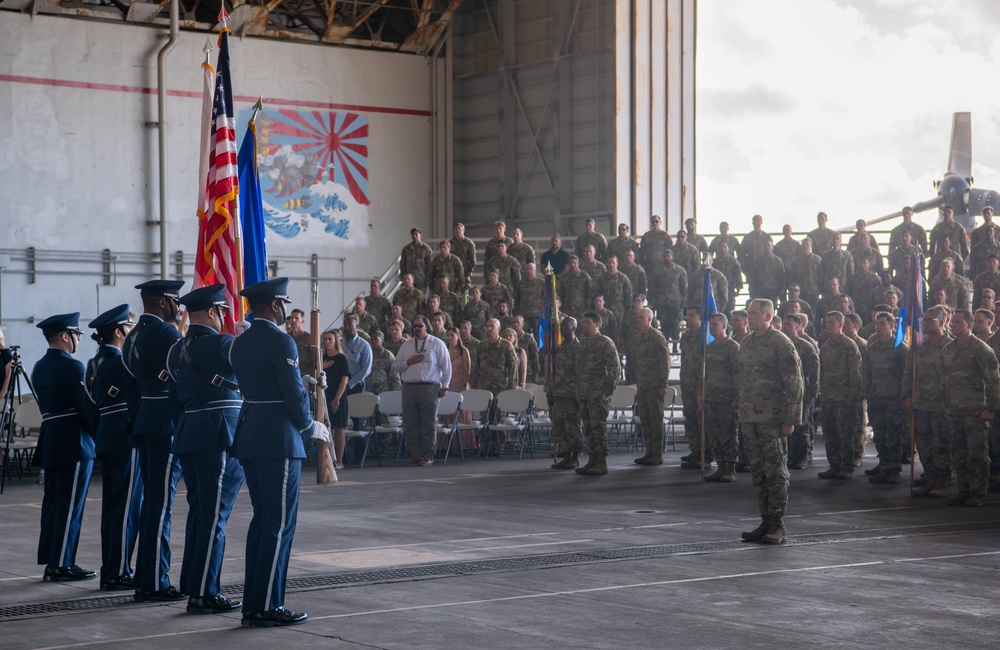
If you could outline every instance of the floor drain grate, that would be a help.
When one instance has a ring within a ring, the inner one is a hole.
[[[737,540],[721,540],[708,542],[628,547],[479,560],[440,563],[289,578],[286,587],[288,591],[302,591],[443,578],[497,572],[525,570],[628,560],[773,548],[765,545],[747,544]],[[943,524],[811,534],[787,537],[786,547],[962,533],[1000,532],[1000,520],[959,524]],[[0,607],[0,620],[21,618],[117,607],[133,603],[132,594],[16,605]],[[238,595],[242,593],[242,583],[224,586],[223,593]]]

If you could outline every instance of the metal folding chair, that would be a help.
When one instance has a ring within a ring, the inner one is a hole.
[[[356,418],[362,421],[362,429],[345,429],[345,440],[355,440],[360,439],[364,441],[363,450],[359,465],[362,469],[369,452],[371,441],[375,436],[376,415],[380,401],[380,397],[366,391],[358,394],[349,395],[347,399],[348,417],[352,419]],[[376,449],[376,456],[381,467],[381,459]]]
[[[456,427],[460,436],[464,431],[473,431],[478,441],[482,441],[488,424],[488,417],[494,397],[490,391],[479,389],[471,389],[463,392],[463,400],[460,406],[460,412],[469,414],[472,421],[469,425],[459,422]]]
[[[445,449],[444,464],[448,461],[452,444],[458,431],[458,416],[463,399],[463,394],[456,392],[448,392],[440,401],[438,409],[438,417],[443,420],[445,424],[439,424],[436,430],[437,436],[447,436],[447,445]],[[460,436],[458,436],[458,447],[464,463],[464,451]]]
[[[532,397],[530,392],[522,389],[515,389],[501,392],[497,397],[498,422],[489,424],[486,430],[487,440],[487,451],[491,448],[490,442],[499,442],[499,434],[517,433],[521,440],[519,459],[523,457],[524,450],[531,446],[530,435],[527,431],[527,419]],[[533,458],[533,447],[529,451]],[[498,451],[502,451],[498,443]]]

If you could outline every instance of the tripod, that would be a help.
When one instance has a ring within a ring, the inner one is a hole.
[[[3,399],[3,406],[0,415],[0,438],[3,446],[3,464],[0,470],[0,494],[3,494],[7,473],[8,475],[12,447],[15,454],[33,448],[29,445],[20,445],[15,438],[17,427],[15,421],[15,401],[19,406],[22,402],[22,380],[27,385],[30,395],[34,393],[33,387],[20,359],[19,346],[11,346],[10,350],[13,356],[9,371],[10,375],[7,389]]]

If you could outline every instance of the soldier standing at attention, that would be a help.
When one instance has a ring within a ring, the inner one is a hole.
[[[791,225],[785,224],[782,229],[783,238],[774,244],[774,254],[781,258],[787,269],[791,261],[801,253],[801,244],[793,238],[792,229]]]
[[[598,284],[598,292],[604,296],[606,308],[613,313],[620,330],[623,324],[626,311],[630,308],[633,294],[632,285],[628,277],[619,270],[618,257],[611,254],[606,260],[607,274],[601,278]]]
[[[817,304],[822,280],[821,270],[822,258],[812,252],[812,242],[808,237],[801,241],[801,253],[792,258],[787,265],[786,279],[788,284],[795,283],[799,285],[801,299],[805,300],[811,306]]]
[[[414,317],[425,309],[425,296],[423,292],[415,286],[415,278],[411,273],[406,273],[401,276],[402,287],[398,289],[393,297],[393,305],[400,305],[402,309],[401,317],[406,320],[412,322]]]
[[[729,235],[730,225],[728,222],[724,221],[719,224],[720,235],[714,237],[709,246],[709,252],[717,259],[721,254],[721,244],[727,244],[731,253],[735,258],[738,253],[739,245],[739,240],[733,235]]]
[[[603,234],[595,232],[595,221],[591,218],[585,219],[585,232],[578,237],[575,243],[575,251],[578,253],[582,252],[587,245],[594,245],[595,257],[597,261],[603,262],[606,256],[608,244],[607,240]]]
[[[702,235],[698,234],[696,230],[697,225],[695,218],[688,218],[684,222],[688,243],[696,247],[703,257],[710,252],[707,240]]]
[[[136,438],[144,493],[140,519],[140,529],[136,567],[137,588],[134,596],[136,601],[170,601],[185,600],[188,596],[171,585],[169,580],[171,511],[177,483],[181,472],[178,460],[171,449],[176,429],[176,415],[169,399],[172,381],[166,369],[166,359],[169,348],[182,337],[175,325],[179,307],[179,290],[184,282],[168,280],[153,280],[136,286],[141,292],[144,312],[123,344],[123,356],[126,367],[135,378],[138,390],[139,402],[133,417],[132,435]]]
[[[672,248],[674,256],[674,262],[682,267],[690,276],[698,272],[701,267],[701,254],[698,249],[687,241],[687,233],[682,230],[677,232],[676,240]]]
[[[381,294],[381,283],[377,278],[370,281],[370,294],[365,298],[367,311],[375,318],[380,329],[387,326],[391,310],[391,304],[387,298]]]
[[[479,339],[485,336],[486,328],[486,324],[492,313],[492,308],[490,304],[481,298],[481,289],[474,286],[470,293],[470,298],[463,310],[463,316],[465,320],[469,321],[472,335]],[[476,355],[472,353],[474,360]]]
[[[607,269],[604,263],[596,259],[596,250],[593,245],[587,244],[582,249],[580,255],[580,269],[588,274],[596,290],[600,280],[607,273]]]
[[[890,313],[882,312],[876,316],[876,338],[868,344],[868,361],[865,365],[866,377],[866,393],[868,405],[868,418],[873,431],[874,441],[879,459],[879,466],[865,472],[869,475],[869,482],[899,483],[903,450],[903,438],[904,424],[901,406],[904,369],[909,348],[905,343],[895,346],[895,320]]]
[[[549,402],[555,445],[554,455],[559,459],[550,466],[554,469],[576,469],[579,465],[579,457],[583,447],[583,439],[580,416],[580,407],[577,397],[577,354],[580,348],[580,341],[576,338],[577,322],[573,317],[566,316],[562,320],[560,326],[562,334],[562,344],[554,354],[554,368],[552,377],[545,385],[546,395]]]
[[[545,288],[545,280],[537,276],[537,271],[535,263],[528,263],[525,267],[525,274],[517,286],[515,293],[515,314],[523,317],[526,330],[534,335],[538,332],[539,320],[544,306]]]
[[[919,247],[924,255],[928,255],[930,251],[928,247],[927,236],[926,232],[923,227],[918,224],[913,223],[912,219],[914,214],[913,209],[909,206],[904,206],[902,210],[903,223],[893,228],[890,235],[889,252],[900,246],[902,242],[902,236],[905,232],[911,234],[911,241]]]
[[[754,297],[754,293],[757,283],[760,261],[765,255],[764,242],[771,242],[773,247],[773,240],[770,234],[762,230],[763,217],[757,213],[752,219],[753,230],[744,237],[739,248],[739,257],[747,282],[750,286],[751,297]]]
[[[173,380],[172,395],[183,409],[174,443],[174,450],[181,462],[189,509],[186,525],[184,553],[180,577],[181,590],[189,595],[187,612],[199,614],[225,613],[239,609],[243,603],[232,600],[221,593],[220,578],[226,542],[225,528],[235,500],[244,480],[244,470],[231,453],[234,434],[242,403],[230,361],[230,352],[235,337],[220,333],[225,327],[224,311],[228,311],[224,285],[216,284],[199,288],[180,298],[190,318],[190,324],[186,337],[172,345],[165,365]]]
[[[454,236],[450,241],[452,254],[456,255],[462,263],[465,276],[465,282],[463,286],[467,289],[471,284],[471,278],[477,263],[476,250],[475,243],[465,237],[465,228],[464,224],[459,222],[454,225],[453,230]]]
[[[101,528],[102,560],[100,583],[102,590],[112,591],[135,590],[135,581],[131,566],[137,536],[142,495],[142,488],[138,464],[138,453],[129,434],[129,415],[126,393],[136,389],[122,361],[121,346],[134,325],[130,317],[128,304],[123,304],[103,313],[88,326],[98,331],[91,337],[102,346],[87,366],[86,381],[87,391],[100,413],[96,431],[96,453],[101,462],[103,492]]]
[[[415,286],[422,290],[426,290],[430,285],[430,268],[433,252],[429,246],[421,241],[421,231],[417,228],[412,228],[410,232],[412,241],[402,249],[400,260],[400,275],[410,273],[413,277]]]
[[[837,233],[826,226],[828,219],[828,215],[822,211],[817,214],[816,220],[817,222],[817,228],[809,232],[808,236],[813,242],[814,248],[814,252],[822,257],[833,248],[833,244],[832,239]]]
[[[493,262],[497,255],[497,247],[499,243],[503,243],[509,247],[514,241],[509,237],[505,236],[506,224],[503,220],[495,222],[495,228],[496,236],[490,239],[487,243],[485,248],[484,271],[484,278],[488,279],[488,272],[493,266]]]
[[[941,221],[930,232],[930,254],[934,255],[938,250],[942,238],[949,237],[953,248],[958,251],[963,258],[968,257],[970,252],[967,235],[964,226],[954,221],[954,211],[952,207],[946,205],[940,208]]]
[[[296,526],[302,460],[306,457],[304,441],[311,436],[321,436],[326,427],[312,419],[308,396],[301,379],[297,349],[292,340],[278,328],[284,323],[288,278],[274,278],[249,287],[240,292],[250,305],[254,319],[249,329],[232,343],[229,357],[244,399],[234,437],[232,453],[244,467],[253,513],[247,535],[242,626],[269,627],[302,624],[308,619],[308,615],[284,608],[285,585],[290,554]]]
[[[844,335],[855,342],[861,355],[861,371],[863,382],[869,365],[868,340],[863,338],[858,334],[863,324],[860,315],[852,311],[846,311],[846,305],[836,309],[845,315],[843,330]],[[857,412],[855,420],[856,424],[856,439],[854,463],[854,467],[860,467],[863,459],[864,449],[868,440],[865,426],[867,407],[867,389],[864,384],[861,389],[861,397],[855,407]],[[845,301],[841,300],[842,306]]]
[[[634,239],[629,236],[629,224],[621,223],[618,227],[618,237],[611,240],[608,244],[608,257],[613,256],[617,257],[619,260],[624,261],[625,257],[630,250],[635,253],[639,253],[639,243]]]
[[[772,329],[769,325],[775,308],[769,300],[752,300],[748,309],[748,320],[752,333],[741,342],[739,362],[739,417],[761,516],[761,523],[756,529],[740,534],[745,541],[779,544],[785,540],[784,516],[788,501],[787,439],[801,419],[803,384],[800,362],[794,347],[785,335]]]
[[[646,294],[648,287],[646,270],[640,265],[635,262],[637,254],[633,251],[629,251],[622,262],[620,269],[629,279],[631,283],[633,297],[637,294]]]
[[[523,242],[523,234],[520,228],[513,229],[513,243],[508,246],[507,254],[517,259],[523,270],[527,264],[534,264],[536,260],[536,255],[533,247]]]
[[[853,473],[857,430],[859,426],[857,406],[860,402],[863,378],[860,352],[855,342],[843,334],[844,314],[838,311],[829,311],[825,317],[825,327],[829,337],[820,349],[820,390],[823,397],[822,406],[822,423],[829,469],[819,473],[820,478],[850,479]]]
[[[392,366],[396,356],[384,346],[384,337],[382,332],[377,332],[372,335],[371,347],[372,351],[372,366],[371,373],[366,383],[367,388],[374,394],[378,395],[385,392],[401,390],[399,373]]]
[[[673,251],[668,249],[663,252],[663,263],[654,270],[650,282],[650,287],[652,294],[652,302],[661,323],[661,330],[667,340],[674,342],[674,353],[677,353],[677,343],[680,333],[681,310],[687,294],[688,282],[687,272],[680,266],[674,263]]]
[[[590,308],[593,292],[592,282],[590,276],[580,269],[579,258],[573,254],[569,259],[567,268],[558,280],[557,290],[561,305],[560,311],[564,313],[575,317],[582,314]]]
[[[761,297],[771,300],[773,304],[777,304],[778,299],[784,297],[786,286],[786,275],[783,261],[773,253],[773,245],[769,240],[763,243],[763,251],[756,261],[756,283],[751,285],[751,297]]]
[[[45,472],[37,562],[45,567],[43,580],[56,582],[90,580],[96,577],[96,573],[76,565],[76,554],[80,537],[82,518],[95,457],[94,432],[96,428],[96,413],[84,387],[84,365],[70,355],[76,352],[82,331],[79,327],[79,313],[54,315],[36,324],[48,342],[47,352],[34,366],[31,378],[42,420],[36,453]]]
[[[640,465],[662,465],[664,429],[663,424],[664,403],[671,365],[670,357],[666,340],[660,332],[652,328],[653,314],[652,309],[642,308],[637,315],[638,331],[632,340],[630,351],[630,362],[635,366],[634,375],[636,379],[637,389],[635,414],[640,420],[645,449],[645,455],[633,461]]]
[[[491,260],[487,262],[486,271],[488,280],[490,274],[495,271],[498,273],[499,282],[507,287],[512,297],[521,279],[521,268],[519,262],[512,256],[508,255],[507,250],[507,245],[502,241],[497,243],[496,248],[496,254]]]
[[[505,390],[511,390],[517,388],[517,355],[513,345],[500,337],[500,321],[491,317],[486,324],[486,338],[480,341],[476,357],[477,361],[470,373],[470,384],[472,388],[490,391],[495,397]],[[491,419],[498,415],[495,404],[490,415]],[[497,441],[498,445],[502,446],[503,441]]]
[[[646,268],[652,270],[653,265],[658,265],[662,259],[664,252],[672,247],[673,242],[669,234],[661,228],[662,218],[658,215],[651,216],[651,229],[642,235],[640,244],[641,264]]]
[[[792,342],[800,359],[804,385],[804,394],[801,424],[796,424],[788,441],[788,469],[805,469],[811,460],[815,434],[814,415],[816,398],[819,392],[819,373],[820,363],[818,347],[803,335],[806,324],[805,314],[789,313],[784,316],[782,322],[782,331]]]
[[[951,447],[951,463],[957,474],[958,493],[945,500],[950,505],[963,505],[975,508],[984,505],[989,480],[988,427],[994,412],[1000,410],[1000,373],[996,356],[987,344],[972,335],[973,315],[966,310],[956,310],[952,316],[951,331],[955,338],[945,348],[942,355],[945,369],[945,386]]]
[[[519,316],[513,316],[513,326],[518,338],[518,346],[525,351],[528,360],[527,375],[527,379],[529,383],[533,383],[541,372],[541,368],[538,345],[535,338],[535,333],[537,329],[533,332],[526,329],[524,317]]]
[[[582,327],[584,335],[577,357],[577,396],[580,403],[582,423],[584,427],[588,453],[588,464],[575,470],[577,474],[594,475],[608,474],[606,459],[608,453],[607,420],[609,413],[609,401],[618,381],[620,370],[618,353],[612,341],[601,333],[601,317],[592,311],[583,314]]]
[[[737,418],[739,382],[739,357],[740,345],[727,336],[728,319],[723,313],[717,313],[709,320],[709,330],[714,339],[705,349],[705,377],[704,392],[699,385],[698,406],[705,420],[706,442],[718,464],[718,471],[704,477],[704,481],[723,482],[733,482],[737,480],[735,466],[738,455],[737,432]]]
[[[439,278],[447,278],[450,286],[454,288],[457,293],[465,292],[466,273],[459,257],[451,253],[451,244],[449,240],[442,240],[439,244],[439,254],[430,261],[427,283],[429,287],[438,287]]]
[[[680,384],[682,395],[685,435],[687,439],[690,453],[682,459],[681,468],[703,469],[701,463],[701,416],[697,400],[701,385],[702,354],[700,333],[702,322],[701,312],[702,306],[692,305],[687,308],[685,317],[687,328],[680,341],[681,359]],[[713,460],[710,450],[706,450],[705,456],[706,470]]]

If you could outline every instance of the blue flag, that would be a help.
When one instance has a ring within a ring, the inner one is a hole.
[[[257,148],[255,124],[251,121],[246,132],[238,154],[238,167],[241,211],[240,215],[243,234],[244,287],[248,287],[267,279],[267,259],[262,200],[257,164]]]
[[[911,262],[910,272],[907,278],[907,283],[896,329],[894,347],[898,347],[901,343],[906,342],[913,350],[921,344],[921,329],[923,313],[923,279],[919,266]]]
[[[701,336],[700,340],[702,348],[713,342],[714,338],[709,331],[709,321],[717,312],[716,302],[714,296],[711,278],[711,268],[706,268],[703,270],[704,276],[703,287],[702,310]]]

